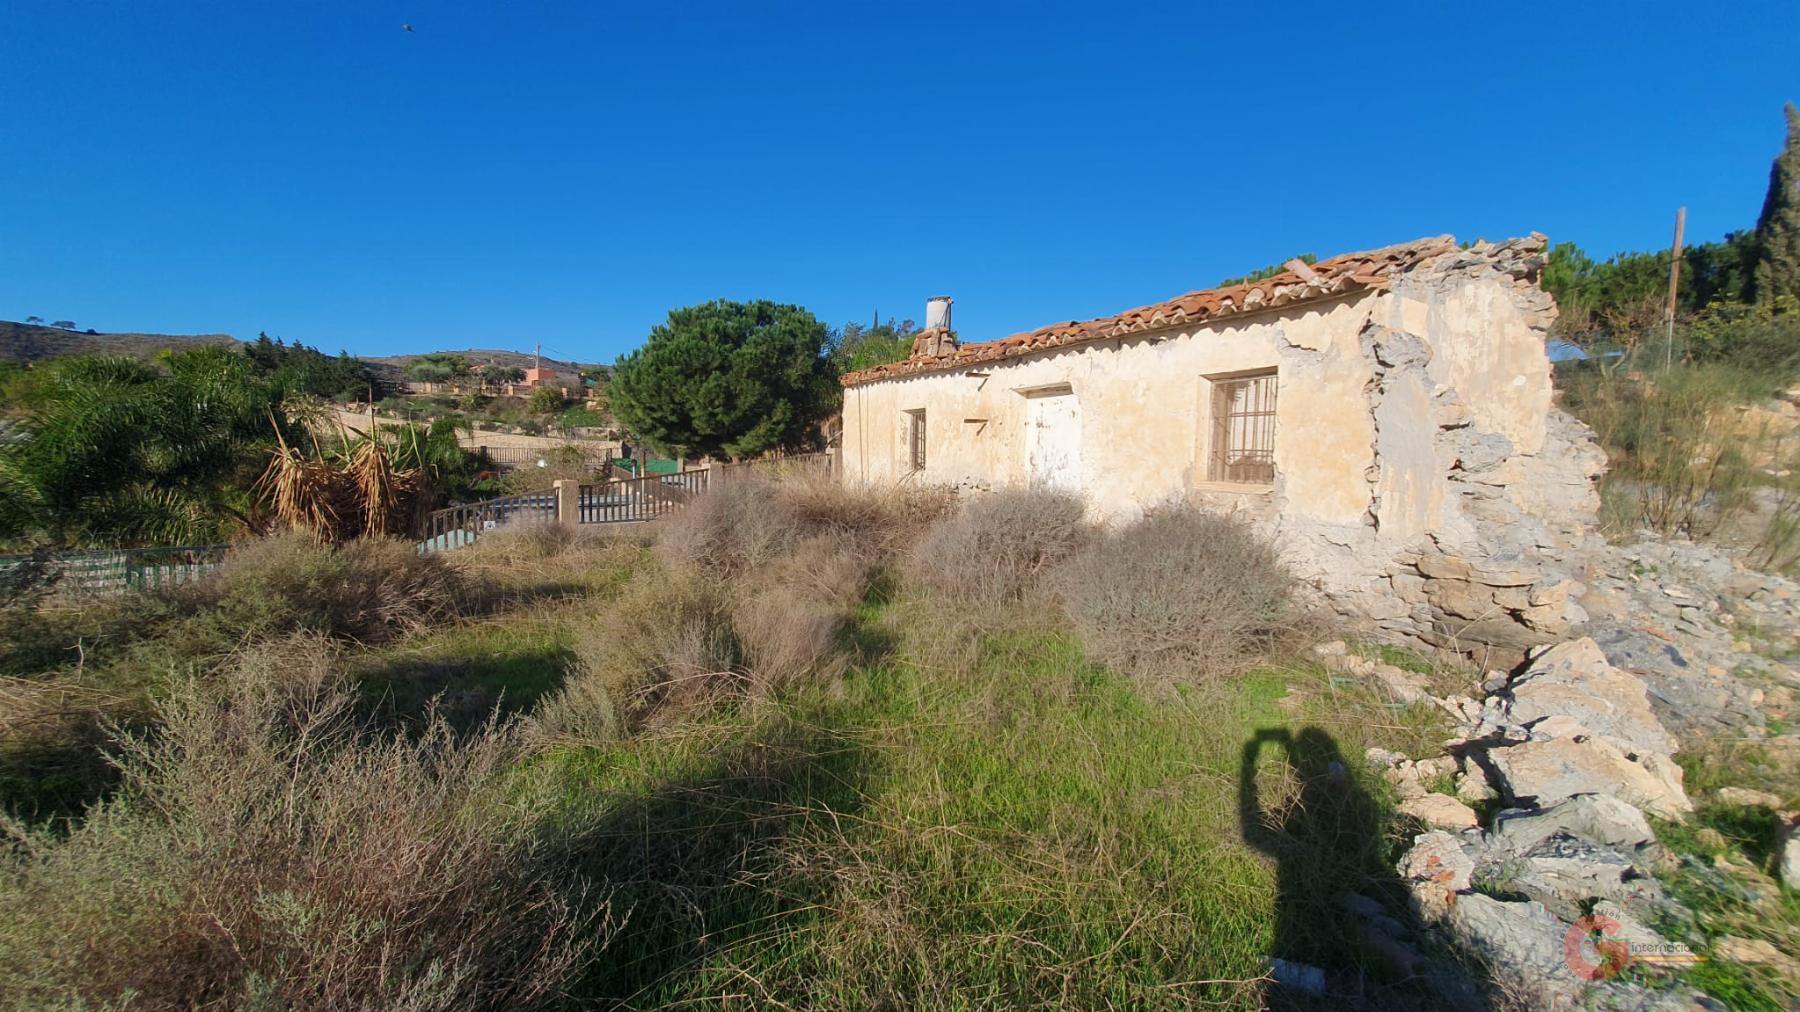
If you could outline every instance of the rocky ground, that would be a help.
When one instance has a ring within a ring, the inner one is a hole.
[[[1793,954],[1800,918],[1800,739],[1790,727],[1800,681],[1794,637],[1800,625],[1800,585],[1747,568],[1720,551],[1692,543],[1648,542],[1593,548],[1571,597],[1587,615],[1562,642],[1535,649],[1518,673],[1468,673],[1459,692],[1443,674],[1386,663],[1335,642],[1317,650],[1344,675],[1377,680],[1395,699],[1440,707],[1458,729],[1438,756],[1371,753],[1401,797],[1400,809],[1426,827],[1397,865],[1419,918],[1491,968],[1494,978],[1522,1007],[1650,1009],[1789,1007],[1800,998],[1800,962]],[[1395,945],[1408,945],[1402,933],[1377,929]]]

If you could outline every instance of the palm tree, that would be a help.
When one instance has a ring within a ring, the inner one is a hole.
[[[224,347],[202,347],[167,354],[158,366],[120,357],[73,357],[49,362],[28,374],[16,436],[0,444],[0,539],[61,545],[107,545],[166,544],[220,539],[231,529],[256,525],[251,484],[273,436],[269,419],[278,418],[278,431],[303,441],[305,432],[284,422],[278,396],[241,355]]]

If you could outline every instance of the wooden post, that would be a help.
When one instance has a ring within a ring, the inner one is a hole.
[[[1666,354],[1665,369],[1672,367],[1673,342],[1673,328],[1676,312],[1685,219],[1685,206],[1678,209],[1673,241],[1667,306],[1665,315],[1666,333]]]
[[[555,498],[557,523],[567,527],[574,527],[580,524],[580,481],[560,479],[553,483]]]

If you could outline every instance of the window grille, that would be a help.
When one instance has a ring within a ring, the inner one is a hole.
[[[1274,480],[1274,447],[1277,383],[1275,371],[1212,380],[1212,428],[1208,472],[1209,481],[1272,486]]]
[[[909,459],[910,469],[915,472],[922,471],[926,468],[926,412],[922,409],[907,412],[909,417],[908,430]]]

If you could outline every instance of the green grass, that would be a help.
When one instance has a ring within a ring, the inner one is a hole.
[[[1677,863],[1659,872],[1668,892],[1696,915],[1697,951],[1706,952],[1712,942],[1726,935],[1767,940],[1787,954],[1800,950],[1800,892],[1781,888],[1769,874],[1777,842],[1777,815],[1762,807],[1704,803],[1683,823],[1656,822],[1657,838],[1679,858]],[[1800,981],[1784,979],[1770,967],[1737,964],[1712,958],[1684,974],[1687,981],[1733,1009],[1786,1009],[1800,1005]],[[1709,788],[1729,784],[1730,773],[1708,772],[1696,778]],[[1670,937],[1680,937],[1688,932],[1674,931]]]
[[[599,818],[620,830],[592,859],[625,888],[613,902],[629,916],[586,988],[588,998],[646,1008],[680,1003],[987,1008],[1015,1004],[1181,1007],[1204,1001],[1256,1004],[1266,955],[1273,953],[1365,979],[1403,1005],[1418,997],[1367,947],[1341,900],[1351,891],[1399,901],[1389,870],[1397,847],[1384,789],[1360,762],[1365,744],[1418,748],[1431,723],[1418,714],[1395,724],[1374,700],[1334,693],[1319,671],[1266,671],[1151,703],[1126,680],[1086,663],[1072,637],[1054,632],[988,635],[973,672],[930,671],[898,653],[854,670],[841,684],[805,690],[759,707],[603,748],[558,750],[533,771],[555,784],[572,820]],[[882,624],[884,607],[866,604],[863,626]],[[892,628],[877,644],[927,632]],[[1244,770],[1254,772],[1256,790],[1242,792]]]
[[[502,620],[464,623],[416,636],[394,646],[371,651],[353,662],[364,695],[375,711],[402,721],[417,720],[432,705],[457,727],[470,727],[494,713],[521,713],[561,683],[572,654],[566,622],[555,616],[507,616]]]

